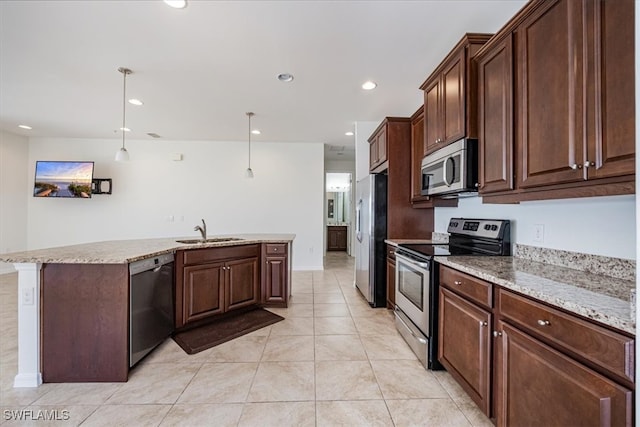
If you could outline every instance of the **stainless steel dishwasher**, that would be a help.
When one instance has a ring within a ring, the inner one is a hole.
[[[170,253],[134,262],[129,265],[130,279],[129,289],[130,293],[129,322],[129,366],[133,366],[158,345],[171,335],[174,330],[174,254]]]

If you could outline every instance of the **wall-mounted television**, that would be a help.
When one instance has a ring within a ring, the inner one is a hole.
[[[37,161],[35,171],[34,191],[33,193],[34,197],[73,198],[90,198],[91,196],[94,162],[90,161]]]

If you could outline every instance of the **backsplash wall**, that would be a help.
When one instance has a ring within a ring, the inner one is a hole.
[[[449,220],[453,217],[508,219],[512,221],[512,243],[627,259],[636,259],[636,211],[634,195],[618,196],[525,202],[518,204],[482,204],[480,197],[461,198],[457,208],[436,208],[434,222],[436,232],[446,232]],[[543,225],[543,241],[535,241],[535,225]]]

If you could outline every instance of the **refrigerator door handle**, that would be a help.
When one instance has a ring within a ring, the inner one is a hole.
[[[359,242],[362,242],[361,218],[361,216],[363,200],[359,199],[356,209],[356,237]]]

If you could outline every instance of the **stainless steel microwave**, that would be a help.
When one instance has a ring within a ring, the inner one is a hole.
[[[446,195],[453,197],[463,194],[477,192],[478,182],[478,168],[477,139],[461,139],[434,152],[424,157],[421,165],[422,177],[421,194],[429,196],[436,195]]]

